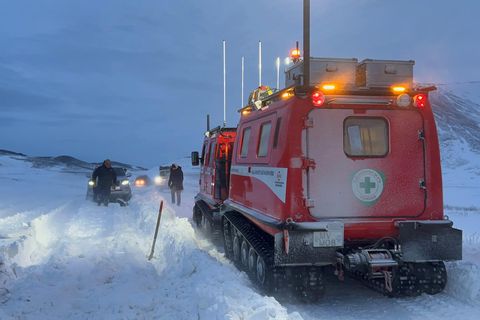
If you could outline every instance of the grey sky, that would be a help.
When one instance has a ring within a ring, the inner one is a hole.
[[[238,118],[235,111],[240,105],[240,56],[246,56],[246,94],[257,85],[257,40],[263,41],[263,78],[267,84],[275,85],[274,58],[285,57],[295,41],[302,39],[302,0],[250,1],[192,1],[132,1],[0,0],[0,147],[33,155],[51,155],[68,154],[87,160],[94,161],[109,157],[117,160],[150,166],[176,159],[200,147],[205,126],[205,114],[210,113],[214,124],[222,122],[223,102],[221,40],[227,40],[228,124],[235,127]],[[312,56],[394,59],[415,59],[416,80],[427,82],[446,82],[480,80],[480,53],[478,40],[480,1],[452,1],[312,0]]]

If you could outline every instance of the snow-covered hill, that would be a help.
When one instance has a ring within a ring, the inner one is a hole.
[[[444,184],[444,199],[447,206],[465,207],[480,206],[480,184],[480,82],[475,82],[444,85],[438,85],[438,90],[431,95],[431,100],[436,119],[440,143]]]

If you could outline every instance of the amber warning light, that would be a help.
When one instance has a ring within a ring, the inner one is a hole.
[[[334,84],[324,84],[323,86],[322,84],[322,89],[326,91],[331,91],[336,89],[336,85]]]
[[[301,53],[300,55],[300,50],[297,48],[295,48],[290,51],[290,57],[292,61],[297,61],[300,59]]]
[[[406,90],[406,88],[402,86],[394,86],[393,88],[392,86],[392,91],[395,93],[404,93]]]

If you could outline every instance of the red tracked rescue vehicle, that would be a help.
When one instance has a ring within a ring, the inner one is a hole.
[[[201,165],[200,186],[194,210],[194,221],[208,232],[223,239],[225,254],[244,270],[262,287],[275,292],[287,288],[308,299],[315,299],[323,293],[322,273],[332,269],[340,278],[347,274],[390,296],[415,295],[423,293],[434,294],[444,290],[447,279],[444,261],[462,259],[462,232],[454,228],[443,212],[441,167],[436,127],[428,96],[433,87],[413,87],[413,61],[339,59],[309,58],[311,74],[309,85],[300,85],[304,63],[300,61],[286,70],[286,88],[249,104],[240,110],[241,117],[237,129],[219,128],[207,132],[201,155],[192,153],[192,163]]]

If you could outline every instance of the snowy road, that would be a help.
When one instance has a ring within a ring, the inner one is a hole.
[[[26,162],[0,156],[0,263],[0,319],[326,319],[386,319],[438,319],[443,318],[476,319],[480,313],[480,240],[477,231],[480,220],[480,212],[475,210],[451,209],[447,212],[457,225],[465,230],[465,261],[448,265],[450,279],[445,292],[436,296],[425,295],[407,299],[388,299],[351,280],[341,283],[329,278],[326,297],[316,305],[293,304],[265,296],[253,289],[246,275],[238,271],[207,241],[197,236],[188,222],[198,181],[193,172],[187,173],[182,207],[173,207],[167,203],[162,220],[154,260],[147,261],[155,225],[159,201],[163,199],[168,200],[169,194],[153,188],[135,189],[130,206],[124,208],[114,205],[99,207],[84,200],[86,178],[79,174],[64,173],[58,168],[34,169]],[[28,197],[23,196],[28,189]]]

